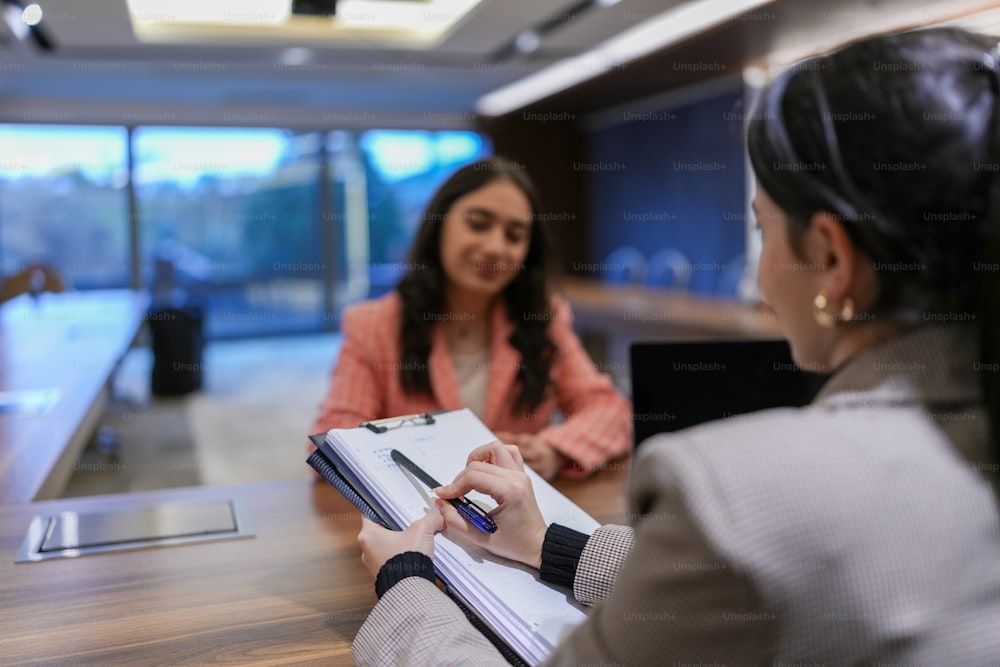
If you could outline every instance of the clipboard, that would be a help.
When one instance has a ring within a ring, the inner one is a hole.
[[[393,429],[408,426],[435,425],[435,415],[445,414],[448,410],[439,410],[394,417],[363,422],[358,426],[365,428],[377,434],[381,434]]]
[[[325,432],[308,436],[317,449],[307,458],[306,463],[349,501],[367,518],[393,530],[402,529],[377,502],[327,443]],[[498,635],[490,628],[441,574],[435,565],[435,576],[442,585],[443,591],[460,609],[468,620],[501,654],[514,667],[529,667],[527,663]],[[395,428],[410,426],[431,426],[435,424],[434,416],[448,411],[436,411],[360,423],[359,428],[366,428],[376,434],[384,433]]]
[[[393,530],[401,529],[367,491],[357,477],[353,474],[336,453],[326,442],[326,432],[307,436],[317,449],[305,460],[320,476],[349,500],[364,516]],[[444,410],[369,421],[360,423],[358,428],[366,428],[376,434],[381,434],[393,429],[408,426],[434,425],[435,421],[434,416],[448,412]]]

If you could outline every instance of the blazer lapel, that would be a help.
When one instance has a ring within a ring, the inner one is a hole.
[[[443,327],[439,324],[433,328],[431,350],[428,360],[428,371],[430,378],[432,391],[438,403],[442,409],[450,410],[462,408],[464,404],[459,388],[454,366],[449,352]]]
[[[487,384],[487,393],[483,420],[488,427],[494,428],[502,416],[505,409],[509,409],[509,395],[514,386],[521,359],[520,354],[507,342],[515,327],[507,318],[502,301],[498,301],[491,314],[491,330],[489,364],[489,376]]]

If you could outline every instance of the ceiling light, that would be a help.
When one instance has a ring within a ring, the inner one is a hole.
[[[292,47],[283,49],[279,57],[280,63],[287,66],[300,66],[309,62],[312,57],[312,53],[310,49],[299,47]]]
[[[525,54],[529,54],[535,51],[539,48],[541,41],[540,37],[536,31],[525,31],[517,35],[514,44],[515,49],[520,53]]]
[[[179,43],[208,40],[270,39],[298,43],[302,40],[357,40],[359,30],[374,40],[384,40],[385,44],[429,47],[478,5],[481,0],[339,0],[334,3],[319,1],[259,0],[127,0],[134,31],[141,41],[164,43]],[[336,15],[328,14],[335,4]]]
[[[22,13],[22,21],[29,26],[36,26],[41,22],[43,15],[41,7],[36,2],[35,4],[31,4],[25,7]]]
[[[43,13],[41,8],[36,2],[25,6],[21,0],[0,0],[0,11],[2,11],[2,18],[14,36],[20,41],[33,43],[36,48],[50,52],[55,49],[54,43],[42,22]]]
[[[762,88],[766,85],[769,79],[769,72],[767,68],[754,65],[743,68],[743,79],[745,84],[751,89]]]
[[[229,26],[238,25],[276,25],[286,22],[291,14],[289,0],[212,0],[208,2],[204,0],[127,0],[132,23],[139,29],[150,25],[169,24],[221,23]]]
[[[352,27],[378,29],[404,27],[416,32],[442,31],[455,23],[475,7],[481,0],[433,0],[426,2],[415,2],[408,0],[341,0],[337,18],[338,22],[345,27]]]

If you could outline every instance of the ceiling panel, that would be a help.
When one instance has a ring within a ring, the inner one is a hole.
[[[143,44],[134,39],[125,0],[41,0],[47,25],[58,47],[52,54],[40,53],[28,44],[12,42],[0,47],[0,121],[29,119],[73,115],[90,120],[100,119],[102,107],[110,123],[128,113],[149,115],[158,109],[177,122],[224,122],[250,113],[275,122],[320,123],[338,113],[354,112],[377,123],[469,122],[478,97],[541,69],[561,58],[586,51],[606,38],[637,25],[680,3],[675,0],[623,0],[612,7],[594,7],[571,17],[578,0],[484,0],[432,50],[376,47],[363,41],[334,48],[296,42],[245,44]],[[912,21],[940,19],[976,8],[995,7],[999,3],[970,0],[838,0],[776,0],[753,17],[734,21],[599,76],[535,105],[587,113],[720,75],[730,76],[778,48],[792,54],[825,47],[825,42],[909,12]],[[555,17],[570,19],[547,35],[536,53],[497,61],[497,55],[518,33]],[[723,67],[714,74],[676,68],[675,62],[717,62]]]

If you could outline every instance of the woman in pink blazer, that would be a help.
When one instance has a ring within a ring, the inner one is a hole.
[[[548,278],[552,254],[534,188],[520,165],[496,157],[469,164],[452,175],[433,196],[416,236],[407,271],[393,293],[345,309],[342,325],[343,341],[330,385],[312,432],[357,425],[363,421],[435,410],[469,407],[505,442],[517,444],[527,464],[548,479],[561,474],[582,476],[629,450],[632,434],[630,404],[595,367],[573,331],[569,305],[548,292]]]

